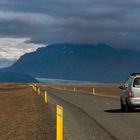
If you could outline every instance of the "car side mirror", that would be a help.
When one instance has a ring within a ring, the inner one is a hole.
[[[123,86],[119,86],[119,89],[124,90],[126,88]]]

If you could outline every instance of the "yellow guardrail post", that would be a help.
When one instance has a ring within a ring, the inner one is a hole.
[[[58,105],[57,104],[56,115],[56,140],[63,140],[63,107],[62,107]]]
[[[46,104],[48,101],[48,95],[46,90],[45,92],[45,96],[44,94],[45,102]]]
[[[32,86],[34,91],[36,92],[36,87],[34,85]]]
[[[40,95],[40,89],[39,87],[37,93],[38,91],[38,95]]]
[[[32,84],[28,85],[32,87],[35,92],[36,90],[36,86],[35,88],[34,84]]]
[[[92,91],[93,95],[95,95],[95,91],[94,87]]]

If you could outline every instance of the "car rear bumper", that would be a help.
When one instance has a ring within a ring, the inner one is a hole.
[[[129,105],[137,107],[140,107],[140,98],[130,98],[129,101]]]

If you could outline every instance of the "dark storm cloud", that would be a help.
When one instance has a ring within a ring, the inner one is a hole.
[[[140,21],[140,17],[139,19],[140,11],[140,0],[68,0],[29,0],[0,0],[0,37],[27,37],[31,38],[30,42],[37,43],[50,43],[63,42],[86,43],[95,43],[102,42],[110,44],[114,47],[123,48],[130,48],[139,49],[140,39],[139,40],[140,28],[139,29]]]

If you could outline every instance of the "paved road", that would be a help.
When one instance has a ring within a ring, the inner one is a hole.
[[[112,139],[125,140],[140,140],[140,110],[137,110],[133,112],[129,113],[124,113],[120,111],[120,109],[119,100],[110,98],[96,96],[83,94],[80,94],[68,91],[64,91],[53,89],[48,88],[47,90],[48,90],[50,100],[56,104],[62,105],[64,108],[64,125],[65,139],[68,140],[108,140]]]

